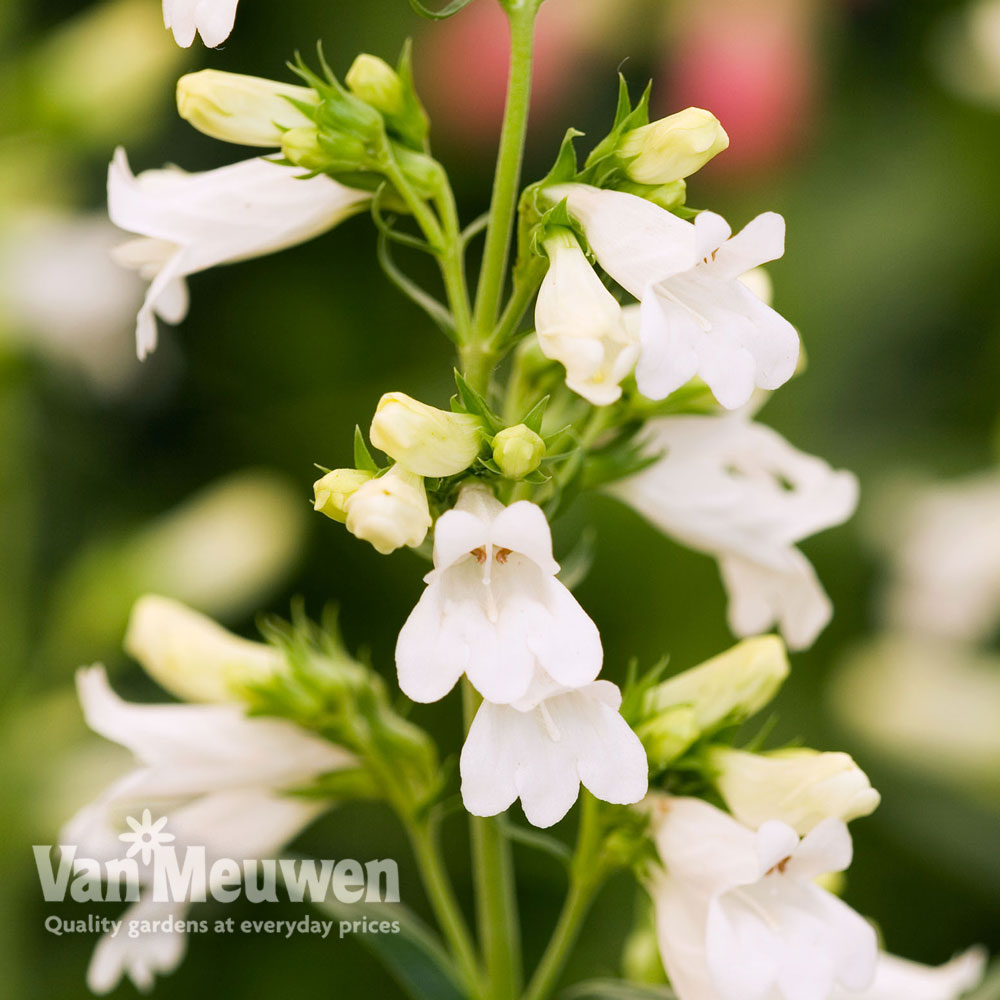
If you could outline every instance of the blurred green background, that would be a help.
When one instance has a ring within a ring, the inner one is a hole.
[[[377,270],[373,229],[363,216],[293,251],[193,277],[191,315],[178,329],[161,327],[161,348],[140,366],[130,341],[139,287],[120,277],[105,256],[115,239],[101,222],[105,168],[115,144],[126,145],[135,171],[171,162],[202,170],[250,155],[198,135],[173,113],[173,80],[202,66],[287,79],[284,60],[322,37],[329,62],[341,74],[362,49],[392,59],[406,37],[414,37],[417,73],[467,222],[486,208],[502,88],[504,37],[496,0],[480,0],[447,24],[421,22],[405,3],[241,2],[235,32],[220,50],[178,49],[163,28],[157,0],[96,3],[0,1],[0,646],[3,672],[0,957],[6,997],[83,998],[92,937],[46,935],[44,916],[74,909],[43,904],[29,845],[54,842],[60,825],[102,783],[110,765],[97,739],[85,733],[71,688],[75,667],[104,659],[123,694],[156,697],[119,645],[130,600],[147,588],[178,595],[251,636],[255,609],[283,613],[300,593],[312,614],[336,601],[349,645],[370,647],[376,666],[391,678],[394,637],[420,592],[425,565],[409,551],[384,559],[308,508],[315,463],[348,464],[354,423],[366,425],[382,391],[401,390],[442,406],[449,396],[449,345]],[[1000,782],[926,771],[865,740],[830,708],[829,690],[845,658],[883,628],[879,599],[889,574],[876,540],[894,508],[873,503],[886,483],[907,473],[942,478],[994,467],[1000,360],[1000,36],[984,57],[966,4],[931,0],[547,0],[541,19],[539,78],[525,176],[544,173],[569,123],[598,138],[612,115],[618,66],[637,91],[653,76],[655,109],[663,114],[694,102],[715,110],[733,137],[732,149],[689,185],[689,202],[723,212],[736,228],[767,208],[788,218],[788,258],[772,266],[777,307],[801,329],[810,366],[770,400],[762,416],[800,447],[860,474],[864,499],[858,520],[805,544],[837,608],[834,621],[811,651],[795,656],[775,736],[853,752],[884,796],[878,813],[853,825],[856,853],[846,898],[880,924],[891,951],[934,963],[975,941],[1000,949]],[[619,681],[631,655],[647,667],[666,652],[679,670],[728,646],[724,597],[713,560],[682,550],[607,498],[583,498],[556,528],[557,558],[586,523],[597,525],[597,560],[577,595],[603,631],[607,677]],[[192,937],[186,962],[156,987],[160,997],[397,996],[361,940]],[[427,913],[403,838],[387,811],[345,806],[306,832],[301,845],[323,857],[398,857],[404,901]],[[599,898],[570,975],[614,974],[634,892],[621,878]],[[548,857],[517,849],[527,960],[537,958],[562,897],[562,876]],[[454,751],[459,741],[455,699],[415,712]],[[462,822],[448,826],[460,893],[469,900]]]

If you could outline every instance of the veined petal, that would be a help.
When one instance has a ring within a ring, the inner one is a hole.
[[[714,275],[721,279],[737,278],[754,268],[783,256],[785,247],[785,220],[779,213],[767,212],[758,216],[744,227],[737,235],[718,244],[718,251],[709,265]]]
[[[528,501],[518,501],[500,512],[490,527],[490,539],[495,548],[506,548],[524,555],[535,563],[545,574],[554,575],[560,568],[552,556],[551,530],[540,507]]]
[[[539,627],[525,634],[525,640],[543,668],[556,682],[567,687],[576,688],[594,681],[600,671],[603,660],[603,648],[597,627],[565,586],[556,579],[549,579],[546,583],[546,601],[548,614],[538,620]]]
[[[640,354],[636,367],[637,384],[641,392],[650,399],[662,399],[686,383],[697,373],[699,361],[696,345],[704,333],[694,316],[682,305],[670,299],[659,296],[651,289],[643,296],[640,309]]]
[[[591,248],[604,270],[636,298],[641,298],[650,286],[694,266],[698,259],[695,227],[645,199],[624,192],[602,190],[579,183],[553,187],[545,193],[555,201],[566,198],[570,212],[582,225]]]
[[[485,702],[480,707],[469,729],[460,759],[461,789],[465,808],[475,816],[492,816],[504,811],[517,799],[518,793],[515,783],[519,742],[510,738],[510,724],[517,724],[517,715],[510,716],[511,709]]]
[[[445,626],[445,600],[439,583],[433,581],[427,587],[399,633],[395,653],[400,688],[411,700],[421,703],[433,702],[441,699],[452,689],[466,668],[471,652],[468,639],[459,629]],[[454,609],[452,615],[462,614],[462,609]]]
[[[445,570],[478,547],[486,543],[488,536],[488,525],[469,511],[456,508],[441,515],[435,523],[434,534],[434,559],[435,571]]]

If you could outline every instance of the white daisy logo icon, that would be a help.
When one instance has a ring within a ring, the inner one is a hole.
[[[132,831],[119,834],[119,840],[132,843],[125,856],[130,858],[140,853],[142,864],[148,865],[154,852],[175,839],[174,835],[163,830],[168,818],[163,815],[154,822],[149,809],[143,809],[141,821],[129,816],[125,818]]]

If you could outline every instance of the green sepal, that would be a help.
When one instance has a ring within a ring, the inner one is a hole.
[[[501,419],[490,407],[482,395],[472,388],[462,374],[456,369],[454,374],[460,400],[465,412],[478,416],[483,420],[486,433],[493,435],[504,428],[505,424]]]
[[[439,10],[435,11],[427,7],[418,0],[409,0],[411,8],[420,16],[429,20],[443,20],[451,17],[458,13],[472,2],[472,0],[452,0]]]
[[[354,464],[355,468],[361,471],[368,471],[374,473],[378,472],[379,467],[372,456],[370,451],[364,439],[360,426],[356,425],[353,444],[354,460]]]
[[[546,395],[535,404],[525,415],[520,422],[536,434],[540,434],[545,411],[550,400],[550,395]]]

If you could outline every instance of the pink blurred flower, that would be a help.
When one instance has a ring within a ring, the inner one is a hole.
[[[688,105],[708,108],[719,118],[732,140],[729,150],[711,169],[735,172],[769,167],[800,148],[814,120],[818,102],[818,63],[815,51],[815,4],[798,0],[700,0],[682,10],[665,62],[663,77],[670,85],[661,89],[656,114],[664,114]]]

